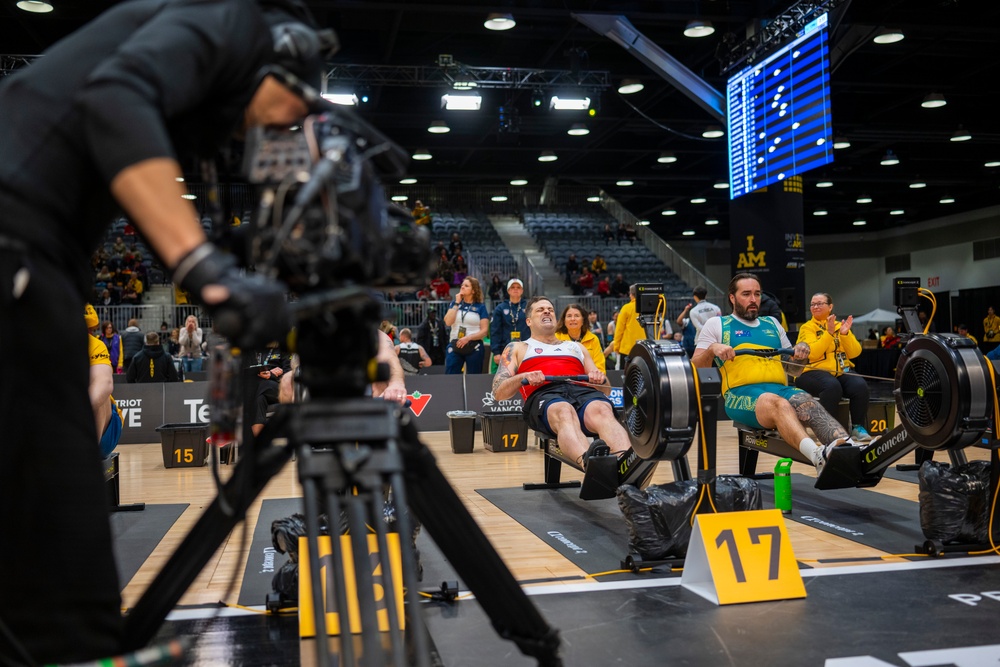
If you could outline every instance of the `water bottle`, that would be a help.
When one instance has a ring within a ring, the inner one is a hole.
[[[791,458],[782,458],[777,461],[774,470],[774,486],[775,508],[780,510],[785,514],[791,513],[792,509],[791,468],[793,461]]]

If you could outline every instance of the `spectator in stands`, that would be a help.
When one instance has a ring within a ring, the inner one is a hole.
[[[414,375],[418,373],[419,369],[431,366],[433,362],[424,348],[419,344],[413,341],[412,336],[412,331],[408,328],[404,328],[399,331],[399,344],[395,346],[395,352],[405,374],[410,375]]]
[[[167,337],[164,347],[165,352],[173,358],[178,356],[180,351],[179,337],[180,329],[176,327],[171,329]]]
[[[111,250],[111,254],[119,258],[122,258],[127,250],[127,247],[123,240],[122,236],[118,236],[115,241],[112,245]]]
[[[442,240],[438,240],[432,252],[432,256],[436,258],[440,258],[442,256],[447,257],[447,248]]]
[[[626,227],[626,237],[631,246],[634,243],[637,237],[637,233],[634,224],[630,222]]]
[[[603,238],[607,247],[615,238],[615,233],[612,229],[610,224],[605,224],[604,229],[602,233]]]
[[[627,363],[629,355],[636,342],[647,338],[644,327],[639,323],[636,308],[637,287],[633,284],[629,289],[629,302],[622,306],[617,317],[613,342],[604,349],[605,356],[612,352],[618,353],[618,369],[624,369]]]
[[[112,297],[112,293],[107,287],[101,291],[99,305],[107,307],[107,306],[116,305],[114,298]]]
[[[203,363],[202,354],[202,347],[204,340],[203,331],[198,325],[197,317],[190,315],[185,319],[185,325],[179,332],[178,338],[179,348],[179,355],[184,372],[201,372]]]
[[[142,301],[142,297],[144,289],[140,278],[133,272],[130,276],[124,288],[122,296],[122,303],[129,305],[140,305]]]
[[[383,320],[380,325],[379,329],[388,336],[393,343],[394,347],[398,340],[397,331],[396,326],[392,324],[389,320]]]
[[[624,222],[619,222],[616,233],[617,241],[618,245],[620,246],[623,239],[625,239],[627,235],[627,228]]]
[[[104,342],[109,352],[109,356],[112,366],[116,373],[122,373],[124,360],[121,351],[121,339],[112,321],[106,319],[101,326],[99,339]]]
[[[575,284],[576,278],[576,274],[580,271],[580,266],[575,253],[570,253],[565,264],[565,277],[566,275],[565,285],[571,287]]]
[[[506,288],[508,300],[498,303],[494,309],[490,322],[490,340],[493,357],[493,363],[499,363],[500,356],[509,343],[527,339],[531,335],[526,320],[525,302],[523,298],[524,291],[522,281],[517,278],[511,278],[508,282]]]
[[[705,301],[707,294],[707,288],[702,285],[698,285],[693,289],[692,294],[693,301],[687,304],[682,312],[675,321],[679,324],[683,324],[683,318],[689,318],[695,329],[695,339],[700,333],[701,329],[710,318],[721,315],[721,311],[718,306]]]
[[[577,280],[574,294],[581,295],[592,295],[594,288],[594,276],[589,267],[590,266],[583,266],[580,275]]]
[[[599,275],[607,271],[607,265],[606,261],[601,253],[597,253],[594,260],[591,263],[591,270],[594,274]]]
[[[498,274],[494,273],[492,274],[491,283],[489,289],[489,297],[493,303],[497,303],[506,299],[506,295],[503,283]]]
[[[126,328],[121,334],[122,350],[124,362],[124,369],[127,372],[133,358],[142,348],[144,344],[144,335],[138,325],[138,320],[134,319],[130,319]]]
[[[133,358],[126,377],[128,383],[176,382],[181,380],[171,357],[165,353],[160,343],[160,335],[153,330],[145,334],[145,345]]]
[[[610,295],[617,298],[628,296],[629,287],[628,283],[624,281],[623,274],[618,273],[610,285]]]
[[[605,341],[603,328],[598,319],[598,314],[596,310],[588,312],[588,324],[590,331],[595,334],[600,342],[602,349],[605,345]]]
[[[444,323],[451,328],[445,363],[446,374],[461,374],[465,370],[466,374],[478,374],[483,372],[483,363],[485,348],[483,340],[489,333],[489,314],[483,302],[483,294],[478,280],[473,277],[466,277],[463,281],[452,305],[444,316]]]
[[[463,255],[459,252],[453,259],[455,274],[453,284],[460,284],[464,279],[468,272],[468,265]]]
[[[873,328],[869,328],[867,338],[868,340],[879,341],[880,339],[877,329]]]
[[[599,447],[609,447],[614,454],[629,450],[629,436],[616,419],[611,401],[607,398],[611,388],[605,374],[598,369],[589,355],[578,343],[560,341],[555,332],[557,324],[553,305],[545,297],[536,297],[527,305],[531,336],[528,340],[513,344],[505,351],[493,381],[492,392],[495,400],[500,401],[512,398],[520,391],[523,401],[523,411],[529,427],[556,435],[560,449],[585,467],[589,455]],[[589,382],[585,385],[569,383],[550,383],[545,380],[545,375],[576,375],[587,374]],[[593,444],[588,443],[587,435],[599,437]]]
[[[992,306],[988,306],[987,315],[983,321],[984,340],[981,349],[987,354],[1000,344],[1000,316],[997,316]]]
[[[95,278],[98,282],[109,283],[113,279],[114,275],[110,270],[106,263],[101,266],[100,270],[96,274]]]
[[[427,351],[434,365],[443,365],[445,361],[448,338],[448,333],[442,321],[438,319],[435,307],[429,307],[424,321],[418,326],[416,334],[416,342]]]
[[[965,337],[971,339],[978,347],[978,342],[976,338],[969,332],[967,325],[963,323],[957,325],[956,331],[959,336]]]
[[[437,299],[450,299],[450,284],[439,273],[435,273],[432,278],[430,285]]]
[[[560,315],[555,333],[556,337],[561,340],[569,340],[579,343],[589,354],[598,370],[604,373],[606,368],[606,359],[603,353],[601,342],[597,335],[592,332],[588,326],[590,314],[584,306],[575,303],[567,306]]]
[[[426,226],[431,230],[432,222],[432,218],[430,208],[424,205],[421,200],[417,200],[414,208],[412,211],[412,216],[416,224],[422,226]]]
[[[883,349],[893,349],[899,346],[901,341],[900,337],[896,335],[892,326],[886,326],[882,334],[881,342]]]
[[[596,287],[596,294],[600,297],[606,297],[610,296],[610,284],[609,279],[607,274],[601,275]]]
[[[804,343],[810,346],[808,365],[795,381],[796,386],[814,395],[829,414],[836,415],[841,400],[847,397],[850,407],[850,424],[842,424],[847,428],[851,428],[850,435],[855,442],[866,442],[872,439],[866,428],[870,392],[866,380],[849,371],[855,364],[850,360],[861,355],[862,347],[851,330],[853,319],[850,315],[841,322],[836,320],[832,298],[828,293],[817,293],[811,296],[810,305],[811,319],[799,328],[797,343]]]
[[[458,232],[453,232],[448,248],[448,257],[454,262],[455,257],[463,251],[463,245]]]

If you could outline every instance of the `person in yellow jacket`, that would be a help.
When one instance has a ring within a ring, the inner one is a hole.
[[[844,397],[850,402],[851,438],[856,442],[871,441],[871,436],[866,429],[869,398],[869,390],[866,380],[850,372],[854,365],[851,361],[863,351],[861,344],[850,330],[854,319],[850,315],[840,323],[835,319],[831,295],[824,293],[816,293],[811,297],[810,310],[813,318],[800,327],[797,342],[809,344],[810,350],[808,366],[796,380],[796,386],[817,397],[824,409],[832,415],[836,415],[838,405]]]
[[[94,414],[96,431],[98,437],[102,458],[107,458],[116,447],[121,436],[123,424],[122,414],[111,393],[114,385],[112,364],[107,346],[99,338],[88,334],[89,348],[90,370],[88,392]],[[89,331],[95,331],[99,325],[98,315],[92,305],[85,304],[85,322]]]
[[[615,325],[614,340],[603,350],[606,355],[612,352],[618,353],[619,357],[618,368],[623,369],[627,362],[629,354],[636,341],[646,339],[647,335],[643,326],[639,323],[636,311],[636,304],[637,288],[633,283],[629,288],[630,301],[620,309]]]
[[[563,311],[558,322],[555,335],[559,340],[571,340],[579,343],[589,354],[593,360],[595,365],[602,373],[606,373],[606,359],[602,349],[600,340],[597,336],[589,327],[589,313],[586,308],[578,304],[570,304]]]

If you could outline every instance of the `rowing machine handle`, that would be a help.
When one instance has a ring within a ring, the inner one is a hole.
[[[743,348],[734,350],[734,354],[737,356],[746,355],[750,356],[767,357],[782,355],[794,356],[794,349],[786,348],[773,349],[769,348],[758,349],[750,348]]]
[[[569,375],[567,376],[545,376],[545,382],[589,382],[590,380],[589,375]],[[530,383],[526,377],[521,380],[521,385],[527,385]]]

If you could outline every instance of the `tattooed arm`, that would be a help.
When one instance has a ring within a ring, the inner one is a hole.
[[[506,400],[515,396],[521,384],[521,379],[525,376],[517,373],[526,343],[520,342],[511,342],[506,347],[500,357],[497,370],[495,374],[492,386],[492,391],[495,401]]]
[[[805,392],[800,392],[792,396],[789,400],[801,424],[806,427],[811,428],[821,443],[829,443],[841,438],[845,438],[849,435],[842,425],[822,407],[816,398]]]

